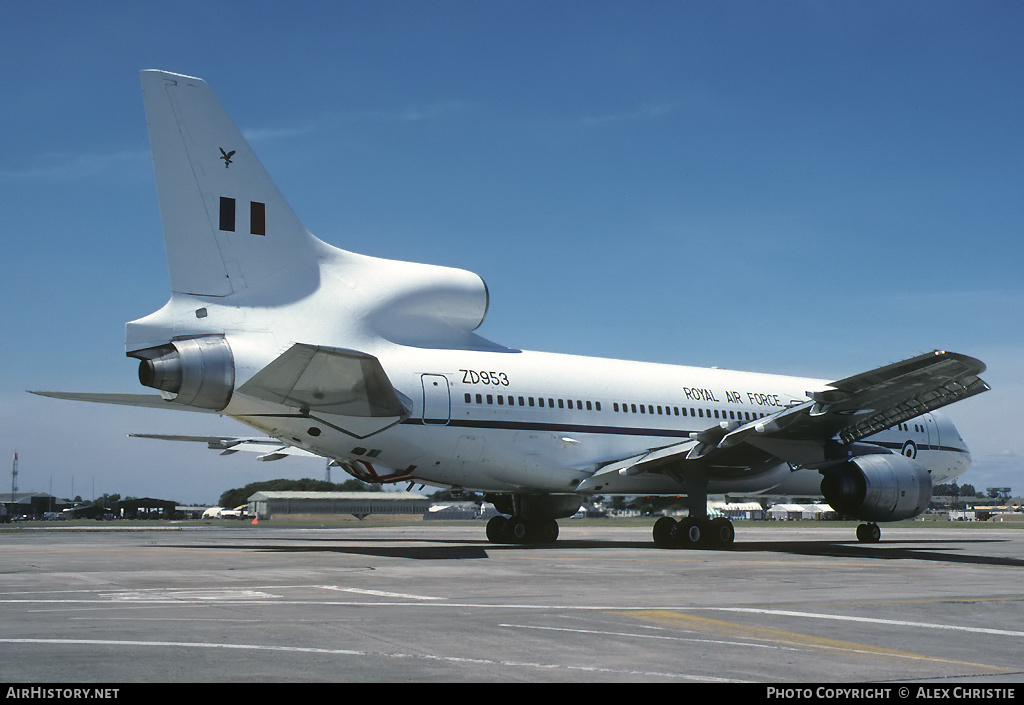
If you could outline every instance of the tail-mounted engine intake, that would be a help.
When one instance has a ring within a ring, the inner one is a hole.
[[[837,468],[825,471],[821,486],[821,491],[826,501],[838,512],[866,521],[894,521],[913,517],[923,512],[927,507],[931,497],[932,483],[927,470],[916,462],[902,455],[889,455],[874,454],[855,457]]]
[[[175,403],[220,411],[226,407],[232,395],[234,386],[234,364],[231,350],[226,340],[221,336],[205,336],[174,341],[166,345],[129,352],[128,356],[140,359],[139,380],[145,386],[161,390],[162,396],[167,400]]]

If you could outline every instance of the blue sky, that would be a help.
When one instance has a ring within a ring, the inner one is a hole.
[[[975,467],[961,482],[1018,489],[1024,449],[1010,421],[1021,418],[1024,191],[1024,6],[1016,2],[605,2],[598,0],[549,2],[41,2],[0,3],[0,229],[0,289],[4,306],[0,356],[0,457],[21,453],[19,488],[89,496],[106,492],[212,503],[224,489],[279,476],[323,476],[322,462],[289,460],[266,464],[184,445],[125,439],[127,432],[246,433],[242,425],[208,416],[83,405],[31,397],[24,389],[139,392],[134,361],[123,356],[123,325],[162,306],[169,290],[137,71],[157,67],[203,77],[213,86],[309,229],[330,243],[365,254],[457,266],[477,272],[489,283],[492,308],[480,333],[502,343],[528,349],[796,374],[836,379],[939,347],[984,359],[993,391],[949,409],[974,453]]]

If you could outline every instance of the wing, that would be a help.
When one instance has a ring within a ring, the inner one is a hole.
[[[221,455],[229,455],[241,450],[261,454],[256,460],[265,461],[278,460],[288,456],[311,457],[322,457],[315,454],[293,446],[289,446],[274,438],[268,437],[189,436],[179,435],[145,434],[129,434],[129,437],[173,441],[197,442],[206,443],[209,449],[222,450]]]
[[[584,490],[606,485],[612,474],[624,476],[653,472],[684,472],[688,466],[700,466],[714,477],[717,468],[727,468],[732,474],[749,459],[786,461],[794,465],[812,465],[827,461],[827,446],[836,442],[847,445],[902,422],[988,390],[989,386],[977,376],[985,371],[985,365],[974,358],[944,351],[935,351],[831,383],[818,390],[807,390],[808,401],[793,405],[774,414],[743,424],[727,422],[695,434],[688,441],[650,450],[628,458],[616,459],[602,466],[577,489]]]
[[[902,422],[988,390],[989,386],[978,377],[986,368],[982,362],[968,356],[942,351],[935,351],[834,382],[822,389],[806,392],[812,400],[795,406],[726,434],[719,445],[726,448],[759,436],[785,441],[824,441],[837,437],[842,444],[849,444]]]

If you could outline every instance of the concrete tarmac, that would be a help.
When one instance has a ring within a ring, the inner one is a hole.
[[[84,531],[24,530],[0,533],[0,683],[509,682],[737,682],[767,684],[902,683],[991,688],[1024,681],[1024,529],[884,528],[880,544],[857,544],[851,528],[737,523],[737,542],[731,550],[656,550],[648,528],[563,522],[555,548],[487,544],[482,523],[317,529],[275,527],[274,522],[137,531]]]

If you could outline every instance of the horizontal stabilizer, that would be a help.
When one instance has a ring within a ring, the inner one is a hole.
[[[287,456],[293,456],[315,458],[320,456],[297,447],[285,445],[279,440],[271,437],[242,437],[208,436],[167,435],[161,434],[129,434],[129,437],[171,441],[197,442],[206,443],[209,449],[222,451],[222,456],[242,450],[261,454],[259,460],[275,460]]]
[[[57,392],[48,391],[30,391],[30,393],[46,397],[68,400],[140,407],[180,410],[209,413],[217,413],[213,410],[178,404],[173,404],[163,399],[160,395],[140,394],[92,393]]]

